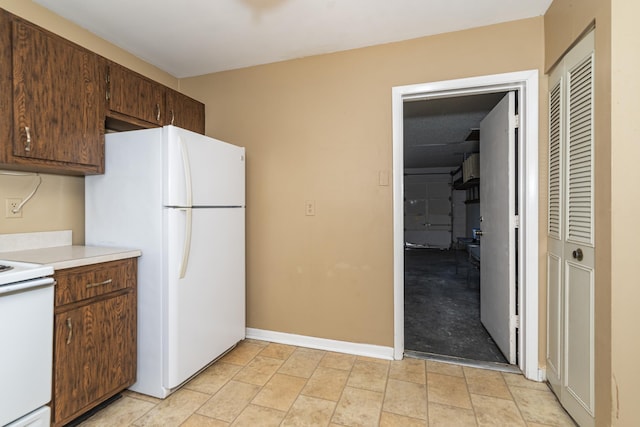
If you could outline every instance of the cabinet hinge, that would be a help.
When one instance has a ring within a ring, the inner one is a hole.
[[[514,218],[514,226],[516,229],[520,228],[520,224],[519,215],[515,215]]]
[[[517,113],[515,116],[514,114],[514,126],[515,128],[519,128],[520,127],[520,123],[519,116]]]
[[[519,315],[515,315],[513,316],[514,324],[515,328],[518,329],[520,328],[520,317]]]

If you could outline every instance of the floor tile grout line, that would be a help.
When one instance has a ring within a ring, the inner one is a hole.
[[[136,418],[128,423],[129,426],[133,426],[137,425],[135,423],[142,418],[151,412],[160,402],[153,403],[143,399],[135,398],[130,397],[139,401],[144,402],[151,403],[153,406],[142,415]],[[93,414],[89,419],[85,420],[88,421],[100,414],[100,412]],[[122,396],[125,397],[129,397],[131,396]]]
[[[329,421],[329,425],[330,424],[344,425],[336,422],[334,419],[338,406],[341,401],[347,387],[349,387],[349,379],[358,360],[358,357],[356,356],[353,361],[349,370],[349,375],[348,375],[339,397],[334,408],[334,410]],[[356,387],[352,387],[350,388],[354,388]]]
[[[560,410],[577,426],[577,424],[564,408],[561,405],[557,397],[553,392],[549,386],[549,385],[545,383],[547,386],[546,390],[515,385],[509,387],[509,391],[513,396],[512,388],[517,389],[525,390],[529,393],[534,392],[549,392],[553,398]],[[518,402],[514,396],[513,400],[516,406],[521,413],[521,415],[526,424],[533,423],[537,423],[534,421],[528,421],[522,413],[522,410]],[[543,425],[547,425],[547,424],[536,422],[539,424]]]
[[[209,394],[209,399],[208,399],[199,406],[196,410],[192,412],[190,416],[185,419],[180,425],[181,426],[188,421],[191,416],[196,415],[202,416],[213,419],[217,420],[217,419],[210,417],[207,416],[203,414],[199,414],[198,411],[205,405],[221,390],[223,389],[226,384],[228,384],[231,379],[229,379],[216,392],[210,395]],[[184,385],[186,386],[188,383]]]
[[[424,369],[425,375],[424,373],[425,385],[425,399],[426,421],[426,425],[430,425],[430,414],[431,410],[429,404],[429,379],[427,365],[427,361],[425,360],[421,360],[422,364],[423,362]]]
[[[293,401],[286,411],[280,411],[285,413],[280,425],[282,425],[291,411],[300,396],[313,397],[302,394],[304,389],[309,382],[313,375],[317,370],[320,366],[322,359],[327,356],[330,352],[325,350],[315,350],[323,353],[321,357],[308,378],[287,374],[281,373],[278,375],[288,376],[294,378],[304,378],[305,382]],[[261,386],[261,390],[279,371],[285,363],[295,352],[302,347],[297,346],[293,346],[294,350],[288,355],[286,359],[279,359],[283,361],[283,362],[279,368],[272,374],[266,382],[265,385]],[[256,404],[255,405],[267,408],[276,409],[269,407]],[[337,406],[337,402],[334,402],[330,401],[336,404],[334,407],[334,413]],[[256,358],[264,349],[253,357]],[[252,401],[248,403],[253,405],[253,398]],[[325,399],[321,399],[321,400],[329,401]],[[267,345],[265,348],[269,346]]]
[[[357,361],[357,355],[353,360],[353,362],[349,370],[349,375],[348,375],[337,402],[336,403],[334,410],[330,419],[330,424],[332,423],[339,405],[340,401],[341,401],[345,391],[348,386],[349,379],[353,371],[353,369]],[[336,424],[338,424],[337,421]]]
[[[243,367],[237,371],[233,376],[226,381],[224,385],[217,390],[211,398],[211,400],[212,398],[223,390],[225,386],[235,379],[235,376],[245,368],[255,356],[253,356],[246,365],[240,365]],[[244,406],[241,411],[239,411],[232,421],[228,423],[229,426],[233,424],[239,416],[246,408],[247,405]],[[217,418],[213,418],[219,421],[226,422],[225,420],[221,420]],[[255,398],[255,394],[252,398],[252,399]],[[257,353],[259,354],[262,350],[261,350]],[[237,381],[240,382],[242,381]]]
[[[387,386],[390,380],[392,380],[403,383],[415,385],[424,386],[425,390],[425,398],[424,402],[425,408],[425,419],[406,414],[395,412],[387,411],[387,413],[407,418],[428,424],[429,422],[428,393],[428,384],[426,364],[426,360],[418,360],[422,365],[424,372],[424,383],[412,381],[412,380],[404,378],[392,378],[391,374],[391,370],[394,362],[403,363],[404,359],[400,360],[394,360],[390,361],[388,373]],[[384,414],[384,404],[380,415]],[[386,389],[384,393],[384,397],[386,400]]]
[[[205,393],[202,394],[209,394],[209,398],[204,402],[187,417],[184,421],[180,423],[180,427],[181,426],[186,423],[193,415],[197,415],[219,421],[226,422],[203,414],[199,414],[198,411],[216,396],[229,382],[233,380],[238,373],[243,369],[241,368],[235,374],[225,381],[223,385],[215,392],[213,394]],[[201,371],[199,375],[203,373],[217,363],[230,363],[228,362],[223,362],[224,356],[209,365],[208,367]],[[187,388],[189,382],[193,381],[197,377],[194,377],[186,383],[184,385],[181,389],[186,389],[191,391],[195,391]],[[234,350],[237,346],[232,349],[228,351],[225,355],[229,353]],[[255,358],[254,356],[249,362]],[[247,366],[244,364],[243,368]]]
[[[476,407],[473,402],[472,395],[472,394],[469,387],[468,378],[467,372],[465,372],[464,366],[459,367],[461,368],[469,400],[470,406],[471,404],[471,409],[473,413],[476,426],[480,426],[480,422],[478,418],[478,414],[476,410]]]
[[[239,380],[235,380],[235,377],[254,360],[256,356],[260,354],[268,345],[262,346],[261,350],[254,355],[243,365],[237,365],[242,367],[232,376],[215,392],[207,402],[214,398],[216,395],[224,389],[224,387],[234,380],[240,383],[246,384],[253,385]],[[258,390],[252,397],[249,401],[238,413],[231,422],[228,422],[229,426],[233,424],[242,413],[247,407],[259,392]],[[217,418],[207,417],[219,421],[227,423],[227,421]],[[202,414],[198,415],[206,416]],[[247,343],[252,343],[251,341]],[[229,363],[228,361],[224,363]]]
[[[321,365],[322,361],[327,355],[332,353],[328,351],[324,351],[324,355],[323,356],[315,367],[314,371],[307,380],[304,386],[298,394],[299,398],[301,395],[306,396],[302,394],[306,386],[315,373]],[[342,393],[341,391],[340,396],[336,402],[330,401],[335,404],[333,410],[329,419],[329,423],[330,425],[334,415],[343,392],[346,385],[346,381],[345,384],[342,388]],[[349,369],[349,374],[351,371]],[[321,400],[326,400],[325,398]],[[312,396],[316,398],[318,397]],[[347,378],[348,380],[348,375]],[[295,405],[295,400],[294,403]],[[286,420],[286,415],[285,418]]]
[[[382,420],[382,415],[384,411],[384,404],[386,399],[388,386],[389,382],[390,371],[391,367],[391,363],[389,363],[387,367],[386,378],[384,390],[382,394],[382,401],[380,409],[380,412],[378,416],[378,424],[379,426]]]
[[[295,348],[293,349],[285,359],[282,360],[282,364],[278,368],[269,378],[252,399],[247,406],[251,404],[255,398],[263,389],[269,382],[279,371],[282,367],[300,347],[296,346],[291,346]],[[300,395],[299,391],[296,397],[289,407],[285,413],[279,425],[282,425],[288,414],[291,409],[295,403],[295,402]],[[264,351],[272,343],[268,343],[254,358]],[[305,382],[305,386],[307,385],[308,379]],[[238,417],[243,412],[241,411]],[[279,375],[285,375],[284,373]],[[305,387],[303,386],[301,390]],[[270,409],[275,409],[274,407]]]
[[[523,421],[526,427],[529,423],[523,413],[512,391],[511,387],[510,387],[506,384],[506,380],[504,376],[504,372],[503,374],[502,372],[501,377],[507,387],[508,392],[511,397],[511,399],[516,407],[520,416]]]
[[[337,401],[336,402],[330,418],[329,420],[329,424],[331,424],[332,423],[339,405],[340,401],[341,401],[344,394],[345,390],[348,385],[348,381],[357,360],[357,356],[353,358],[353,362],[352,362],[348,371],[348,374]]]

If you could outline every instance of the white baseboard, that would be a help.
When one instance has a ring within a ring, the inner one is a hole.
[[[246,328],[246,338],[272,342],[277,343],[336,352],[389,360],[393,360],[393,347],[388,347],[375,345],[356,343],[333,340],[293,334],[250,328]]]

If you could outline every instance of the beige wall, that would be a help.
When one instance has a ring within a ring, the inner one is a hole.
[[[15,233],[69,229],[73,231],[73,244],[82,244],[84,240],[84,179],[80,177],[70,177],[42,174],[42,184],[35,195],[24,207],[22,219],[5,219],[5,199],[15,197],[23,199],[30,193],[36,180],[32,175],[19,177],[6,175],[0,170],[0,233]],[[103,56],[149,77],[167,86],[174,88],[178,88],[178,80],[170,75],[103,40],[83,29],[69,22],[28,0],[0,0],[0,7],[81,45]],[[2,144],[9,142],[0,140]]]
[[[640,369],[637,364],[640,359],[640,326],[638,304],[640,300],[640,280],[637,268],[639,256],[636,241],[633,235],[640,210],[640,192],[637,185],[640,181],[640,169],[637,164],[640,157],[640,143],[638,139],[640,128],[638,96],[640,92],[638,73],[640,66],[640,30],[637,19],[640,14],[640,2],[634,1],[612,0],[611,62],[612,66],[611,93],[611,295],[611,343],[612,363],[611,368],[613,396],[613,424],[619,426],[640,425]]]
[[[537,18],[488,27],[338,53],[208,75],[181,81],[182,87],[200,94],[207,107],[207,134],[247,147],[248,170],[247,231],[248,262],[247,313],[249,327],[353,342],[393,346],[393,291],[392,186],[379,186],[379,171],[392,172],[392,142],[391,89],[395,86],[530,69],[543,69],[543,19]],[[316,200],[316,216],[305,216],[304,200]]]
[[[24,217],[9,219],[5,218],[5,198],[12,198],[26,199],[38,182],[38,178],[33,174],[18,173],[25,176],[15,176],[16,172],[0,170],[0,199],[2,203],[0,217],[0,234],[11,233],[22,233],[38,231],[72,230],[74,243],[79,244],[84,243],[84,180],[80,177],[69,177],[41,174],[42,182],[32,199],[25,204],[22,211]],[[12,248],[0,248],[1,252]],[[13,175],[5,175],[6,172]]]

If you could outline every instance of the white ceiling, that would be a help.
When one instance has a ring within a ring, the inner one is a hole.
[[[553,0],[182,0],[32,0],[178,78],[195,76],[221,71],[415,38],[543,15]],[[406,103],[404,133],[406,169],[442,166],[454,167],[460,164],[464,153],[478,151],[478,142],[464,142],[472,128],[478,128],[481,120],[498,101],[495,95],[476,96]]]
[[[37,3],[141,58],[178,78],[200,75],[221,71],[397,41],[543,15],[553,0],[180,0],[33,0]]]

